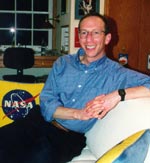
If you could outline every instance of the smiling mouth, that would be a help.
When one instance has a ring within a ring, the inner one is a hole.
[[[96,47],[93,45],[91,46],[86,46],[87,49],[94,49]]]

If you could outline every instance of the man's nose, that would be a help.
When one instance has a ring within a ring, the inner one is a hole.
[[[88,32],[87,35],[86,40],[90,40],[89,41],[93,40],[92,32]]]

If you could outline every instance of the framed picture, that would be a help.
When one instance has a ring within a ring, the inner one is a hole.
[[[78,31],[78,27],[75,27],[74,31],[75,33],[74,43],[74,47],[77,48],[81,47],[79,42]]]
[[[99,0],[75,0],[75,19],[80,19],[80,18],[88,13],[95,12],[99,12],[99,6],[100,8],[99,4]]]

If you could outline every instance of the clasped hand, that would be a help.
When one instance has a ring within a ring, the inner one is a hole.
[[[82,111],[82,118],[80,119],[87,119],[96,118],[100,119],[102,118],[112,109],[119,103],[120,99],[118,98],[118,94],[115,93],[117,92],[113,92],[111,93],[106,95],[102,95],[98,96],[92,100],[87,103],[85,107]]]

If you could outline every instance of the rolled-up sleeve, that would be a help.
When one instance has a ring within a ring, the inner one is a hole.
[[[55,63],[48,77],[43,89],[40,94],[40,104],[42,116],[43,116],[45,120],[49,122],[53,120],[53,115],[55,111],[58,108],[56,107],[62,106],[62,104],[59,98],[59,96],[57,90],[58,89],[57,86],[56,77],[55,79],[56,74],[55,73],[57,68],[56,68],[57,63]]]

